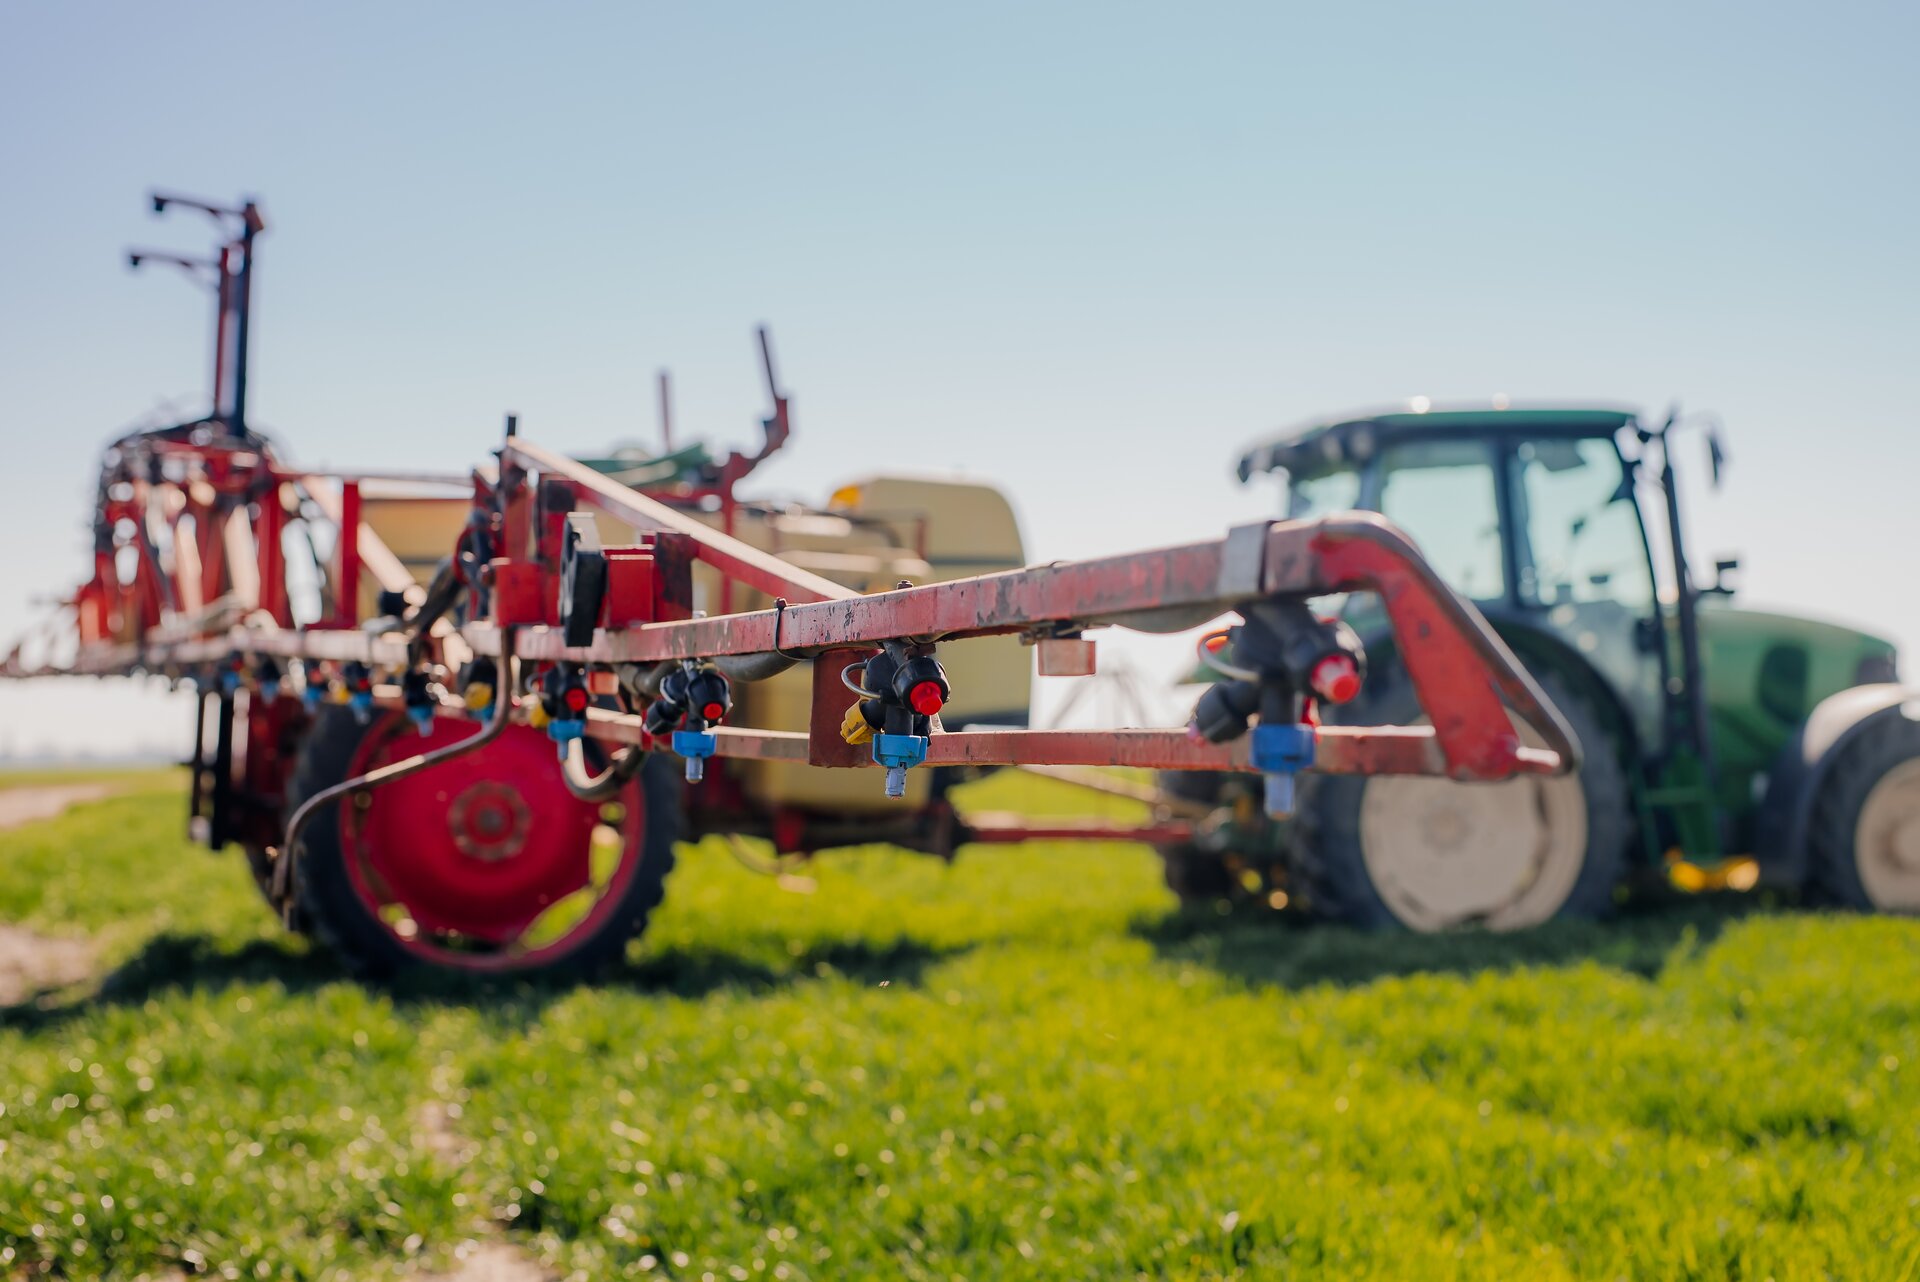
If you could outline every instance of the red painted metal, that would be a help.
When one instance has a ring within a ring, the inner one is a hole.
[[[826,651],[813,660],[810,713],[805,759],[812,765],[823,767],[856,767],[872,764],[871,750],[845,742],[841,734],[842,720],[853,698],[843,680],[848,668],[869,658],[876,652],[870,649]]]
[[[291,627],[293,623],[287,587],[283,539],[287,522],[278,479],[270,478],[257,499],[257,514],[254,521],[260,599],[259,603],[279,627]]]
[[[543,592],[543,578],[536,564],[496,557],[486,568],[492,593],[495,618],[503,626],[543,623],[550,618],[552,611]],[[475,647],[489,653],[498,647]]]
[[[361,571],[360,536],[362,496],[360,483],[355,479],[342,482],[340,513],[337,537],[338,543],[338,565],[336,581],[335,626],[349,628],[357,626],[359,621],[359,583]]]
[[[679,657],[754,654],[780,649],[803,654],[897,640],[952,640],[1022,631],[1042,625],[1074,621],[1090,626],[1147,614],[1199,614],[1194,623],[1259,594],[1254,588],[1234,595],[1216,588],[1222,544],[1214,542],[1146,551],[1125,556],[1006,572],[824,602],[792,604],[782,612],[766,610],[677,623],[655,623],[600,637],[592,647],[567,648],[556,634],[529,634],[529,657],[603,662],[650,661]]]
[[[608,575],[601,620],[602,626],[617,629],[657,618],[655,560],[651,544],[634,547],[612,547],[605,549]]]
[[[286,696],[271,701],[255,690],[245,693],[245,750],[240,756],[244,792],[255,801],[241,824],[251,845],[266,846],[277,840],[286,780],[292,768],[289,752],[295,748],[308,720],[300,701]]]

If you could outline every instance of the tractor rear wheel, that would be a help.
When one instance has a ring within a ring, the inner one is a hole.
[[[1874,718],[1844,748],[1828,770],[1815,798],[1810,828],[1812,888],[1829,901],[1861,910],[1902,913],[1920,913],[1920,725],[1897,710]]]
[[[620,957],[661,901],[678,825],[677,788],[672,774],[651,761],[613,803],[585,803],[566,790],[551,742],[537,730],[513,725],[486,747],[322,809],[309,823],[295,870],[297,900],[314,936],[356,972],[380,977],[422,965],[491,974],[587,973]],[[288,814],[306,798],[348,778],[478,733],[469,721],[438,718],[424,737],[397,711],[360,724],[348,709],[325,708],[306,737],[287,795]]]
[[[1564,713],[1583,749],[1584,765],[1576,774],[1557,778],[1523,777],[1499,783],[1468,783],[1425,777],[1303,775],[1294,836],[1291,881],[1314,914],[1361,927],[1435,931],[1468,924],[1510,931],[1561,917],[1597,917],[1609,913],[1634,822],[1627,780],[1598,714],[1562,682],[1542,681],[1553,703]],[[1412,724],[1425,720],[1404,670],[1390,669],[1376,674],[1362,700],[1341,710],[1347,724]],[[1537,736],[1515,720],[1524,741],[1537,745]]]

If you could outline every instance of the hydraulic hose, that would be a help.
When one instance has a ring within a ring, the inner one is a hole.
[[[570,793],[582,802],[597,803],[612,800],[637,776],[648,755],[645,749],[638,746],[628,747],[614,754],[605,770],[597,775],[590,774],[586,764],[582,739],[569,741],[562,765],[563,782]]]

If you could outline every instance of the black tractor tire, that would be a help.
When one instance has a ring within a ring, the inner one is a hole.
[[[1809,890],[1814,899],[1862,911],[1920,913],[1920,889],[1913,883],[1920,868],[1909,868],[1920,844],[1920,790],[1913,770],[1902,771],[1899,780],[1888,776],[1920,758],[1920,725],[1896,709],[1873,718],[1848,741],[1828,768],[1814,797],[1809,830]],[[1876,793],[1881,794],[1868,828],[1861,824]],[[1871,861],[1898,860],[1894,868],[1876,870]],[[1887,885],[1888,875],[1907,881],[1905,886]]]
[[[1636,822],[1628,781],[1614,742],[1595,709],[1566,683],[1546,674],[1539,682],[1570,724],[1585,759],[1576,779],[1585,814],[1586,843],[1578,870],[1561,901],[1518,921],[1503,921],[1497,912],[1481,920],[1439,923],[1411,919],[1414,913],[1396,910],[1392,900],[1376,883],[1364,849],[1362,815],[1367,792],[1379,777],[1308,773],[1301,776],[1291,844],[1290,886],[1315,917],[1370,930],[1434,930],[1457,924],[1481,924],[1496,929],[1521,928],[1539,919],[1596,919],[1611,914]],[[1422,714],[1406,671],[1397,665],[1373,672],[1360,699],[1339,710],[1341,723],[1354,725],[1413,724]],[[1524,783],[1490,784],[1437,781],[1429,786],[1468,789],[1538,786]]]
[[[340,837],[338,805],[320,807],[307,826],[294,870],[296,902],[307,933],[335,955],[353,975],[370,979],[391,978],[429,964],[401,944],[360,898],[353,887]],[[597,930],[565,951],[504,973],[513,977],[587,978],[624,956],[629,941],[639,936],[664,896],[664,881],[674,866],[681,811],[680,784],[670,764],[656,757],[645,764],[637,781],[646,810],[646,826],[639,863],[618,907]],[[349,709],[329,706],[320,712],[305,739],[285,797],[288,818],[309,797],[344,780],[362,742],[380,721],[362,724]]]

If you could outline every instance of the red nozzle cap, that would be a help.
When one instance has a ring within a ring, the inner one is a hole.
[[[589,700],[587,691],[578,687],[567,690],[564,696],[564,702],[571,711],[580,712],[586,708]]]
[[[1361,681],[1355,661],[1346,654],[1328,655],[1315,665],[1310,676],[1310,685],[1321,698],[1332,704],[1344,704],[1356,697],[1360,690]]]
[[[710,722],[719,720],[724,715],[725,709],[719,702],[708,702],[702,710],[703,718]]]
[[[923,681],[913,686],[909,693],[909,702],[914,711],[921,715],[931,716],[940,712],[944,704],[945,697],[938,683],[933,681]]]

